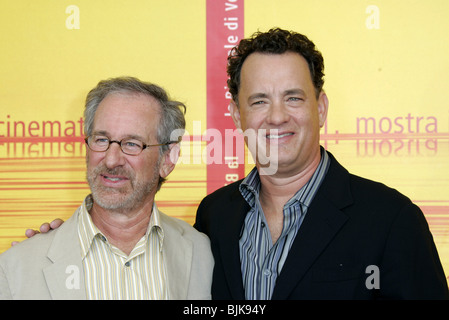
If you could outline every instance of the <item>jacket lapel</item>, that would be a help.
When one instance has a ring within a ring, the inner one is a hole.
[[[51,295],[53,299],[86,299],[86,292],[84,282],[84,274],[77,230],[77,220],[78,214],[74,214],[71,218],[66,221],[61,227],[54,231],[56,233],[53,241],[47,256],[53,263],[49,266],[43,269],[43,272]],[[183,229],[175,224],[162,213],[160,212],[161,220],[165,234],[163,251],[167,274],[169,295],[170,299],[186,299],[187,295],[191,269],[193,244],[188,240],[183,237]]]
[[[340,210],[352,203],[352,198],[349,187],[349,173],[337,162],[333,156],[329,153],[331,160],[331,164],[329,170],[308,211],[289,253],[288,257],[278,278],[272,297],[272,299],[287,299],[289,295],[298,284],[318,257],[346,222],[349,217]]]
[[[233,299],[242,300],[245,298],[241,271],[241,267],[239,249],[239,241],[241,229],[243,225],[245,217],[250,208],[246,201],[242,197],[237,187],[232,196],[231,194],[229,207],[226,207],[226,213],[219,215],[221,219],[219,224],[220,228],[216,231],[220,233],[217,238],[220,242],[219,245],[223,267],[230,291]]]
[[[192,263],[193,251],[193,245],[190,240],[183,237],[183,229],[174,223],[161,212],[159,212],[164,231],[164,239],[163,250],[164,262],[166,269],[168,282],[169,298],[176,300],[182,300],[187,299],[188,289]]]
[[[75,213],[72,217],[65,222],[61,227],[54,231],[55,235],[47,255],[48,259],[54,263],[43,269],[43,271],[52,299],[86,299],[86,292],[84,284],[84,274],[79,241],[77,233],[77,222],[78,214]]]
[[[272,299],[286,299],[290,293],[306,273],[320,254],[326,247],[335,235],[345,223],[348,217],[329,203],[322,196],[317,195],[314,205],[311,206],[303,223],[291,248],[287,259],[276,284],[273,294]]]

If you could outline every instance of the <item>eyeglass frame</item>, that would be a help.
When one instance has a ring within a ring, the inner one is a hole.
[[[112,143],[116,143],[119,145],[120,149],[124,154],[132,156],[137,156],[141,154],[143,150],[147,149],[148,147],[159,146],[169,145],[175,143],[179,143],[179,141],[171,141],[164,143],[150,145],[152,144],[147,144],[137,139],[133,139],[139,141],[142,143],[142,147],[140,152],[136,154],[130,154],[124,151],[122,147],[122,143],[125,139],[126,140],[131,138],[125,138],[119,141],[115,140],[110,140],[110,139],[106,137],[109,143],[106,149],[102,151],[93,150],[89,144],[89,138],[96,136],[98,136],[94,134],[87,137],[86,136],[84,140],[89,149],[94,152],[105,152],[109,150],[110,146]]]

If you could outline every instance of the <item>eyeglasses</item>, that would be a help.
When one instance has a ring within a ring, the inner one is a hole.
[[[165,143],[150,145],[148,145],[136,139],[128,138],[120,140],[122,141],[111,140],[105,136],[97,135],[93,135],[85,138],[85,142],[92,151],[97,152],[103,152],[107,151],[112,143],[118,143],[123,153],[129,155],[136,156],[140,154],[143,150],[149,147],[158,146],[168,145],[174,143],[178,143],[178,141],[170,141]]]

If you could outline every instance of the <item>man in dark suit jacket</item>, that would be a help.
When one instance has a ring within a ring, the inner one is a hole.
[[[289,253],[288,258],[277,280],[272,299],[370,299],[381,298],[404,299],[439,299],[448,297],[446,280],[428,225],[420,209],[407,198],[396,191],[385,186],[350,174],[331,154],[329,170],[308,211]],[[239,237],[249,206],[240,193],[238,181],[215,192],[205,198],[199,207],[195,227],[210,237],[215,263],[212,290],[213,299],[245,299],[239,255]],[[379,271],[379,281],[378,286],[369,278],[376,274],[369,266],[376,266]]]
[[[251,39],[243,39],[230,55],[228,69],[229,79],[228,86],[233,97],[230,109],[236,127],[246,132],[251,129],[255,132],[277,129],[256,138],[258,148],[262,143],[270,153],[270,168],[273,163],[277,170],[269,173],[264,172],[261,155],[253,152],[255,148],[247,143],[256,161],[256,167],[245,179],[222,188],[206,197],[198,208],[195,227],[209,236],[215,261],[212,289],[212,299],[448,299],[448,287],[433,239],[422,211],[402,194],[382,184],[364,179],[351,174],[328,152],[319,146],[319,132],[327,116],[328,101],[323,89],[323,59],[312,42],[300,34],[279,29],[273,29],[265,33],[256,33]]]

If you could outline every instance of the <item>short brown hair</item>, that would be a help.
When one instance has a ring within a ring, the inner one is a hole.
[[[228,59],[227,73],[229,77],[228,82],[228,87],[234,101],[238,104],[238,95],[240,84],[240,80],[241,70],[244,62],[249,55],[256,52],[271,54],[281,54],[289,51],[298,53],[307,61],[317,97],[321,91],[324,84],[324,60],[320,52],[316,49],[315,44],[304,35],[291,31],[284,30],[279,28],[274,28],[266,32],[256,32],[250,38],[242,39],[238,45],[232,49]]]

